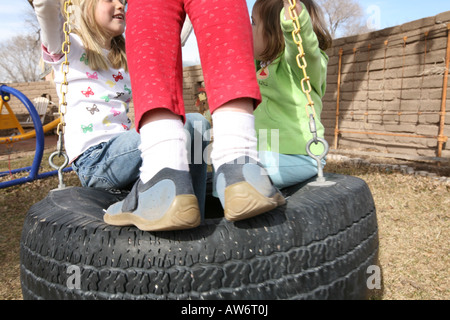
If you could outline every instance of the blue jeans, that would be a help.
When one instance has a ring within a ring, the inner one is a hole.
[[[87,187],[110,189],[129,190],[139,177],[141,164],[140,136],[135,130],[131,130],[118,135],[110,140],[99,144],[90,148],[86,151],[72,163],[72,168],[77,174],[81,182],[82,186]],[[186,114],[185,130],[189,133],[188,137],[188,154],[190,161],[190,169],[194,190],[198,200],[201,213],[203,219],[206,191],[206,182],[207,164],[204,160],[203,153],[210,142],[209,137],[204,137],[209,133],[210,125],[208,121],[201,115],[197,113]]]
[[[267,171],[275,187],[280,189],[294,185],[305,181],[313,177],[318,174],[317,161],[308,156],[304,155],[289,155],[266,151],[260,151],[259,154],[260,162]],[[322,165],[325,166],[325,161],[322,159]]]
[[[259,151],[258,155],[259,157],[259,161],[266,170],[273,183],[276,188],[281,189],[303,182],[313,177],[318,174],[318,169],[316,160],[306,155],[293,155],[281,154],[269,151]],[[218,198],[218,195],[214,185],[213,188],[213,196]],[[322,167],[326,164],[325,160],[322,160]]]

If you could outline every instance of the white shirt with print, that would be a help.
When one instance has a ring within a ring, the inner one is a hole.
[[[66,151],[71,162],[89,148],[102,142],[106,142],[115,136],[125,131],[130,130],[131,122],[127,115],[132,95],[129,74],[123,69],[114,69],[94,71],[89,68],[85,50],[81,40],[77,35],[71,34],[70,38],[71,44],[69,56],[69,71],[67,76],[68,88],[66,95],[67,107],[65,118],[66,125],[64,138]],[[61,100],[60,86],[63,79],[61,68],[64,57],[55,62],[51,59],[50,55],[46,54],[44,49],[44,61],[53,66],[55,76],[54,80],[59,97]],[[109,51],[104,50],[106,57]]]

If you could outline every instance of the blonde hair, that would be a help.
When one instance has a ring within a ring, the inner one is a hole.
[[[71,23],[72,32],[80,37],[85,48],[89,66],[93,70],[107,70],[111,67],[118,69],[122,68],[128,71],[125,44],[125,39],[123,35],[112,38],[110,51],[107,57],[102,53],[104,49],[101,44],[105,43],[110,37],[105,31],[104,29],[100,28],[95,19],[95,11],[99,0],[72,0],[72,5],[73,19]],[[65,0],[60,0],[63,8]]]

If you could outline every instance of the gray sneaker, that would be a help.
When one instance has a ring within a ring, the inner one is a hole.
[[[227,163],[220,166],[214,176],[214,182],[215,188],[224,209],[225,218],[230,221],[237,221],[249,218],[271,210],[281,205],[285,204],[285,200],[281,193],[274,187],[266,171],[261,164],[248,157],[241,157],[235,160],[233,164]]]
[[[144,184],[140,179],[136,182],[128,196],[123,200],[110,206],[106,211],[104,217],[104,221],[108,224],[118,226],[134,225],[144,231],[151,231],[176,230],[193,228],[199,225],[201,220],[198,202],[193,190],[191,177],[189,172],[165,168],[160,171],[148,182]]]

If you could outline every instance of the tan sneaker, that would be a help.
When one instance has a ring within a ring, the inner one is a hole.
[[[248,157],[240,157],[232,163],[227,163],[220,166],[215,174],[214,179],[215,188],[224,209],[225,218],[230,221],[237,221],[253,217],[285,204],[285,200],[281,193],[274,187],[266,171],[261,164]]]

